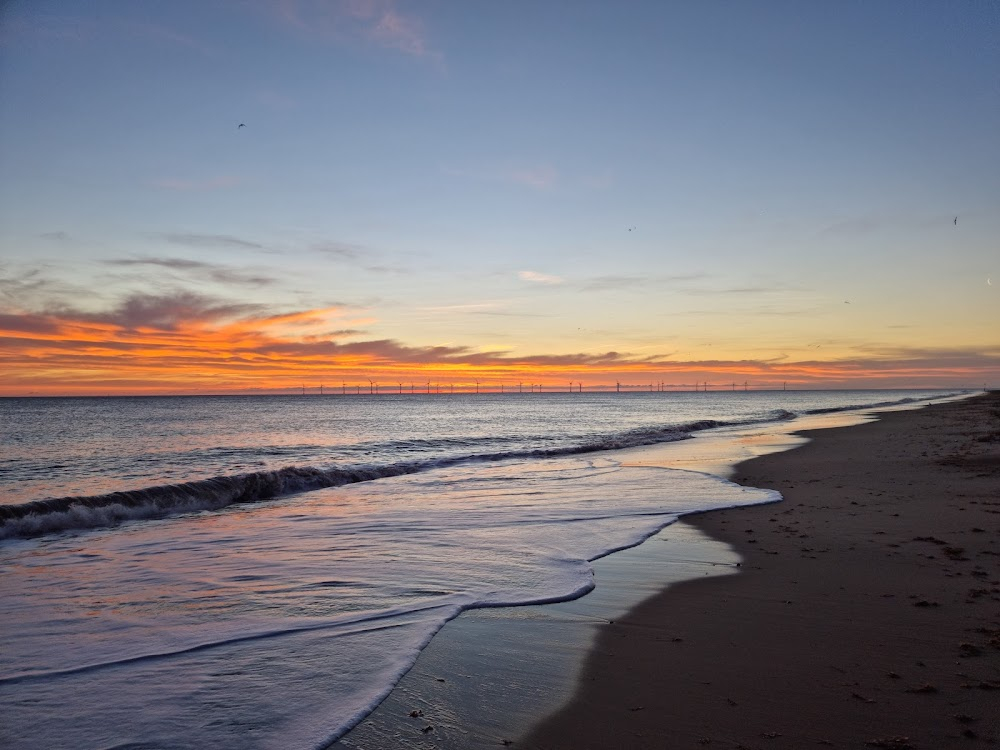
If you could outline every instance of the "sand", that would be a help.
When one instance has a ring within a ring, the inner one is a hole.
[[[716,512],[686,519],[708,534],[732,545],[744,559],[739,574],[671,585],[601,630],[571,703],[513,744],[518,748],[914,748],[925,750],[990,746],[1000,741],[1000,394],[992,393],[964,401],[887,414],[870,424],[805,433],[812,441],[790,451],[755,458],[736,467],[735,482],[780,490],[783,503]]]

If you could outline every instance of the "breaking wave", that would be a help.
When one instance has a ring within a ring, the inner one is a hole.
[[[74,496],[43,499],[20,504],[0,505],[0,540],[33,537],[70,530],[112,527],[126,521],[159,518],[186,513],[218,510],[234,504],[266,501],[298,493],[432,470],[464,463],[560,457],[642,446],[687,439],[697,432],[720,427],[791,420],[799,414],[776,408],[763,419],[730,421],[704,420],[679,425],[645,428],[592,437],[581,443],[550,447],[525,447],[523,436],[511,448],[484,452],[475,450],[475,441],[464,443],[465,452],[453,453],[459,440],[429,440],[418,448],[431,454],[428,458],[376,464],[358,464],[327,467],[289,466],[279,469],[236,474],[90,496]],[[815,409],[801,413],[815,414],[873,408],[910,403],[926,399],[905,398],[895,401]],[[502,436],[495,436],[489,440],[493,446],[506,442]],[[405,448],[414,449],[413,441],[407,441]]]
[[[13,505],[0,505],[0,539],[23,538],[70,530],[113,526],[126,521],[158,518],[190,512],[218,510],[234,504],[260,502],[298,493],[426,471],[465,463],[568,456],[668,442],[690,438],[694,432],[732,424],[713,420],[704,420],[684,425],[627,431],[578,444],[559,447],[471,453],[415,461],[334,467],[290,466],[274,470],[238,474],[97,495],[51,498]]]
[[[910,397],[892,401],[886,401],[868,404],[857,404],[832,407],[818,408],[804,411],[803,414],[808,415],[814,415],[866,409],[878,408],[916,403],[928,399],[922,399]]]

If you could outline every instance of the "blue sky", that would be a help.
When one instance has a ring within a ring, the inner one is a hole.
[[[441,346],[465,355],[591,357],[614,351],[624,363],[654,359],[705,373],[717,363],[812,363],[842,364],[840,379],[826,371],[822,384],[844,384],[898,360],[897,385],[918,367],[940,367],[940,383],[1000,375],[1000,137],[1000,5],[976,2],[405,2],[401,0],[205,0],[201,2],[13,1],[0,14],[0,314],[70,318],[152,306],[171,310],[162,329],[227,305],[253,305],[260,316],[329,309],[327,322],[307,335],[345,343],[390,341],[419,354]],[[7,363],[23,374],[15,385],[52,374],[15,355]],[[10,349],[41,345],[19,337]]]

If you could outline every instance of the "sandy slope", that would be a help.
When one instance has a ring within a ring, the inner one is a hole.
[[[887,413],[879,422],[811,433],[812,442],[794,450],[755,459],[737,467],[736,482],[781,490],[786,499],[782,504],[709,513],[692,520],[705,531],[734,545],[745,559],[739,575],[681,583],[657,595],[602,630],[573,703],[514,744],[521,748],[867,748],[972,748],[1000,743],[1000,393],[914,411]]]

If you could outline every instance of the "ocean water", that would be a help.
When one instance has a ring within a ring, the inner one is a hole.
[[[344,734],[381,701],[443,624],[468,608],[564,601],[593,588],[592,560],[639,543],[688,512],[780,500],[776,492],[740,487],[712,474],[622,464],[621,449],[685,439],[696,432],[890,404],[915,404],[949,395],[939,391],[738,392],[724,393],[542,394],[59,399],[0,399],[0,633],[0,707],[4,748],[322,748]]]

